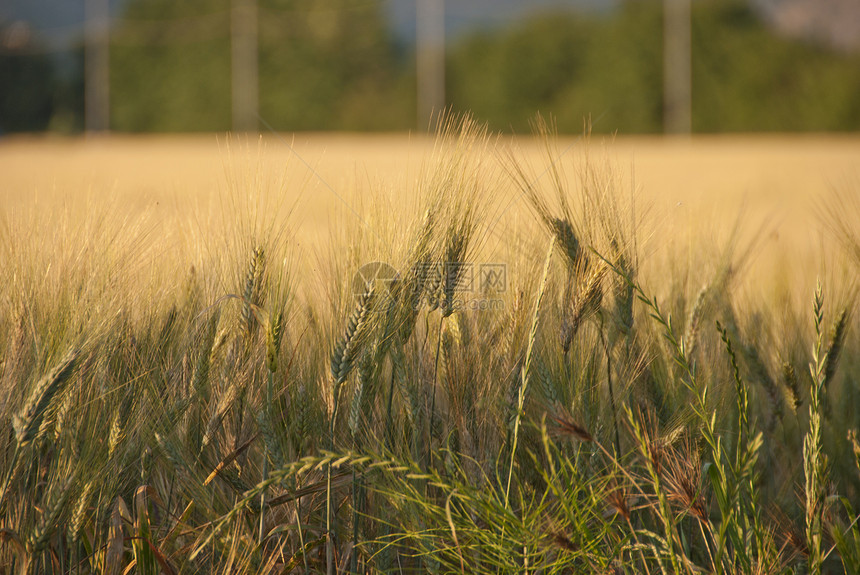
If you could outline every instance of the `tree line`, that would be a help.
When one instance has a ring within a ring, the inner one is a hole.
[[[554,116],[561,132],[578,132],[590,116],[595,132],[658,133],[663,125],[663,20],[660,0],[630,0],[605,13],[562,12],[539,14],[505,27],[474,31],[449,40],[446,50],[446,105],[456,111],[470,111],[494,129],[525,132],[536,111]],[[259,111],[268,124],[279,130],[403,130],[416,128],[415,63],[414,46],[397,38],[388,25],[381,1],[319,0],[310,5],[299,0],[258,0]],[[840,52],[821,44],[779,36],[764,24],[744,0],[698,0],[692,6],[692,124],[694,132],[763,131],[856,131],[860,127],[860,54]],[[226,131],[231,128],[230,0],[199,0],[177,3],[166,0],[130,0],[111,28],[110,69],[111,129],[126,132]],[[0,49],[0,129],[4,132],[53,130],[71,133],[83,129],[83,41],[61,60],[38,50]]]

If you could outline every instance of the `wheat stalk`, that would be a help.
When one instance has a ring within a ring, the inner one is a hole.
[[[821,430],[821,402],[825,381],[824,377],[826,360],[823,347],[823,291],[819,282],[816,287],[813,303],[813,311],[816,339],[813,349],[812,361],[809,366],[811,377],[809,416],[809,428],[804,438],[803,451],[805,484],[806,526],[806,542],[808,550],[808,567],[810,575],[820,575],[824,558],[822,550],[824,525],[824,507],[825,503],[824,492],[826,480],[826,459],[823,453]]]
[[[505,509],[509,504],[509,496],[515,458],[518,444],[519,430],[529,378],[533,350],[537,335],[541,303],[545,292],[552,255],[556,244],[556,238],[552,236],[550,240],[535,304],[525,357],[520,374],[520,383],[517,398],[517,410],[514,422],[510,461],[505,493]]]
[[[334,448],[335,428],[338,413],[340,392],[343,384],[354,367],[356,359],[362,350],[370,331],[374,292],[372,286],[368,286],[369,290],[359,296],[357,305],[347,323],[347,327],[333,350],[331,358],[331,372],[333,380],[333,404],[329,432],[329,447]],[[327,571],[331,574],[334,569],[334,546],[333,535],[334,511],[332,505],[331,480],[331,466],[327,470],[326,503],[326,555]]]
[[[258,415],[257,419],[258,425],[264,437],[265,448],[263,453],[262,474],[264,478],[268,475],[269,458],[273,456],[279,457],[280,451],[274,437],[270,416],[272,404],[274,377],[278,369],[278,357],[283,329],[283,311],[279,309],[269,321],[266,332],[266,359],[267,375],[265,405]],[[261,496],[260,506],[261,510],[259,524],[258,541],[261,545],[264,537],[266,498],[268,494],[264,490]]]

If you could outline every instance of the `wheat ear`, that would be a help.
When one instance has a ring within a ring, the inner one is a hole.
[[[17,442],[7,477],[0,495],[0,513],[5,509],[5,504],[10,485],[15,477],[22,471],[19,465],[19,457],[22,449],[33,441],[40,429],[46,413],[51,405],[52,401],[72,374],[79,350],[73,349],[44,377],[38,382],[21,411],[13,416],[13,427]]]
[[[21,448],[32,441],[40,427],[43,418],[53,398],[60,390],[72,373],[75,362],[79,354],[79,350],[72,350],[55,366],[53,370],[40,380],[31,393],[25,405],[20,412],[13,416],[13,426],[18,444]]]
[[[265,266],[265,255],[262,247],[256,247],[253,252],[245,279],[245,283],[243,291],[242,319],[246,333],[249,337],[253,332],[256,322],[253,312],[253,306],[258,304],[261,296]]]
[[[358,355],[368,331],[373,301],[373,291],[370,290],[358,297],[358,303],[347,323],[346,329],[334,348],[331,359],[331,372],[336,386],[340,386],[346,379],[353,368]]]
[[[65,505],[68,498],[72,481],[70,476],[63,485],[55,485],[48,498],[43,511],[42,516],[39,522],[31,533],[26,543],[28,551],[32,554],[40,553],[46,546],[49,540],[56,531],[58,526],[60,517],[65,509]]]

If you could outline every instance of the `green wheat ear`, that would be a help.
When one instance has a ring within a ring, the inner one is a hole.
[[[548,225],[555,236],[572,269],[576,271],[584,271],[587,266],[588,262],[587,258],[575,233],[573,227],[567,219],[563,218],[549,218]]]
[[[267,332],[267,343],[266,364],[269,372],[274,373],[278,371],[278,356],[283,330],[283,311],[279,310],[274,316],[270,322]]]
[[[850,313],[848,308],[843,308],[832,326],[830,334],[830,343],[828,346],[824,362],[824,385],[828,387],[835,375],[845,339],[848,324],[850,317]]]
[[[53,399],[62,388],[64,383],[69,379],[73,371],[75,363],[80,352],[76,350],[72,350],[45,376],[38,382],[21,411],[13,416],[13,427],[18,444],[22,447],[31,442],[40,428],[43,419]]]
[[[265,265],[265,253],[263,247],[259,246],[253,250],[252,256],[249,261],[249,265],[242,294],[243,298],[243,304],[241,314],[245,332],[250,336],[253,332],[256,325],[256,319],[253,314],[253,306],[258,305],[262,299],[264,283]]]
[[[355,361],[361,350],[368,331],[374,300],[374,292],[370,290],[359,296],[357,305],[348,321],[346,329],[334,348],[331,358],[331,372],[336,384],[340,385],[344,382],[355,365]]]

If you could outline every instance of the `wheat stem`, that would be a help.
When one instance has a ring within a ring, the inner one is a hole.
[[[509,505],[509,496],[515,458],[517,449],[520,423],[523,411],[533,349],[537,334],[538,323],[541,303],[545,292],[551,260],[556,241],[556,237],[551,237],[544,265],[541,281],[536,299],[525,357],[521,373],[517,407],[514,425],[509,469],[506,483],[505,496],[505,510]]]
[[[804,439],[803,451],[804,461],[806,517],[806,535],[808,551],[808,570],[811,575],[820,575],[823,561],[822,548],[824,502],[823,487],[826,481],[825,463],[822,449],[820,401],[825,385],[826,355],[823,351],[823,292],[819,281],[816,288],[813,304],[814,321],[816,336],[810,367],[811,381],[809,415],[809,428]]]
[[[437,342],[434,365],[434,374],[431,392],[431,405],[428,428],[427,458],[426,463],[428,467],[431,462],[431,455],[433,435],[433,430],[435,418],[435,413],[438,378],[439,364],[443,332],[443,328],[446,316],[443,315],[440,319],[437,337]]]

